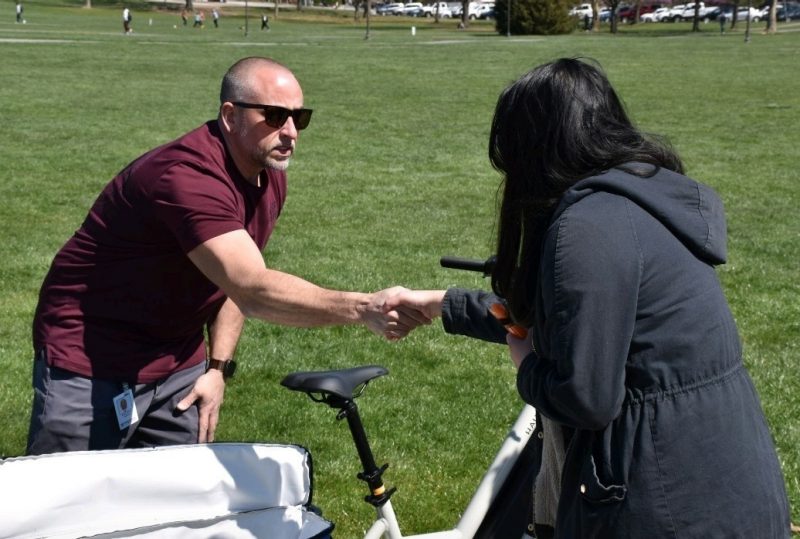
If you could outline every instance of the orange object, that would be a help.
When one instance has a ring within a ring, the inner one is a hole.
[[[506,329],[510,334],[517,338],[522,339],[527,338],[527,329],[513,323],[505,306],[499,303],[493,303],[489,309],[491,313]]]

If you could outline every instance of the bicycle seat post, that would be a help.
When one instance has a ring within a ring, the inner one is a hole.
[[[285,377],[280,384],[290,389],[306,393],[313,400],[338,410],[337,419],[346,418],[364,471],[357,474],[357,478],[367,483],[371,493],[364,500],[376,507],[380,507],[387,503],[396,488],[386,489],[381,476],[388,467],[388,463],[378,468],[375,462],[358,410],[355,400],[362,393],[368,382],[375,378],[388,374],[388,370],[380,366],[372,365],[339,370],[327,371],[295,372]]]
[[[386,489],[382,479],[383,472],[388,468],[388,463],[379,468],[376,463],[363,426],[357,406],[354,400],[348,400],[343,404],[337,417],[346,419],[364,471],[357,474],[357,478],[366,482],[369,487],[371,494],[364,500],[376,507],[380,507],[388,501],[396,489]]]

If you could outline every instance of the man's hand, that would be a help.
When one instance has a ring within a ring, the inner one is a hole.
[[[398,340],[404,337],[414,329],[421,325],[429,325],[433,317],[428,314],[412,303],[406,304],[397,298],[402,295],[413,291],[398,286],[370,294],[368,303],[362,310],[362,320],[367,327],[376,334],[384,336],[387,340]]]
[[[197,379],[189,394],[177,404],[177,410],[183,412],[196,403],[198,404],[199,426],[198,443],[213,442],[216,428],[218,423],[219,411],[223,401],[225,383],[221,370],[211,369]]]

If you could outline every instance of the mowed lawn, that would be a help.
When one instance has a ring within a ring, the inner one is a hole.
[[[487,161],[487,138],[496,98],[503,87],[533,66],[559,56],[590,56],[601,62],[641,128],[666,135],[684,158],[690,175],[716,188],[727,206],[729,262],[718,270],[740,328],[747,364],[758,389],[777,445],[793,508],[793,521],[800,521],[800,230],[798,157],[800,24],[781,24],[779,35],[765,36],[759,23],[746,44],[743,27],[720,36],[714,24],[693,35],[688,24],[623,27],[618,35],[578,33],[554,37],[505,37],[494,34],[489,23],[458,32],[452,20],[441,24],[402,18],[373,18],[368,41],[363,22],[352,22],[352,14],[280,14],[267,33],[257,29],[260,10],[250,7],[247,37],[240,11],[225,5],[220,28],[181,27],[177,11],[134,9],[134,35],[122,36],[121,6],[88,9],[25,2],[27,25],[16,24],[9,3],[0,21],[0,225],[0,354],[4,367],[0,385],[0,456],[23,454],[30,403],[30,326],[39,287],[54,253],[79,225],[101,188],[134,157],[216,116],[220,76],[237,58],[265,54],[290,65],[304,86],[306,105],[315,110],[311,126],[301,134],[290,173],[289,201],[265,253],[267,264],[333,288],[375,290],[398,284],[414,288],[489,287],[481,276],[440,268],[442,254],[484,258],[492,252],[496,198],[500,178]],[[420,533],[453,527],[521,405],[505,348],[444,334],[438,321],[398,343],[386,343],[362,328],[292,329],[249,321],[238,351],[240,370],[228,389],[217,439],[292,442],[308,447],[315,457],[315,501],[336,524],[339,538],[356,538],[368,528],[374,510],[362,501],[366,487],[354,478],[359,466],[345,424],[335,420],[333,412],[279,386],[282,377],[295,370],[340,368],[375,363],[389,367],[390,375],[371,384],[359,404],[379,464],[390,463],[385,479],[399,490],[393,499],[404,533]]]

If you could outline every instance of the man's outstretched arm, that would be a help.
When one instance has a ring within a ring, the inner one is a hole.
[[[406,289],[397,287],[373,293],[339,291],[323,288],[294,275],[266,268],[261,253],[245,230],[237,230],[210,239],[193,249],[188,255],[192,262],[234,302],[245,316],[259,318],[273,323],[301,327],[310,327],[334,325],[363,324],[375,333],[392,340],[402,338],[418,325],[431,323],[430,317],[415,308],[401,305],[388,311],[385,307],[386,301]]]

